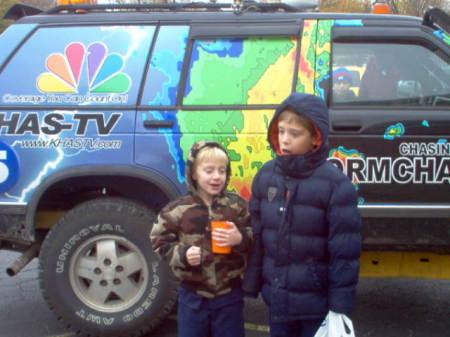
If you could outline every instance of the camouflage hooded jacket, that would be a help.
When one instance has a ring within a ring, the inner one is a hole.
[[[212,298],[227,293],[240,285],[252,239],[252,234],[249,220],[248,203],[238,195],[226,190],[231,171],[229,161],[227,169],[227,179],[224,188],[220,194],[214,197],[210,207],[203,201],[198,194],[195,183],[192,178],[192,168],[196,156],[201,149],[207,146],[217,147],[226,152],[219,143],[211,142],[203,142],[197,143],[192,147],[188,161],[188,182],[191,191],[186,195],[173,201],[162,209],[151,232],[151,239],[154,250],[161,256],[168,261],[175,276],[181,280],[184,287],[204,297]],[[211,250],[211,228],[209,223],[213,220],[225,220],[234,222],[242,236],[242,241],[239,245],[232,247],[232,254],[214,254]],[[186,253],[191,246],[197,246],[201,248],[201,262],[199,266],[192,266],[187,262]]]

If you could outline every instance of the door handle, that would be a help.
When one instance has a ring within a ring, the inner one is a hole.
[[[172,128],[174,124],[175,123],[171,120],[148,120],[144,121],[144,127],[147,128]]]
[[[336,122],[332,122],[332,126],[333,130],[341,132],[357,132],[361,130],[362,129],[362,125],[360,121],[334,121]]]

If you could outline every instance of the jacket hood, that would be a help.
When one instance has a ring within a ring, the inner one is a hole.
[[[212,141],[199,141],[193,145],[190,151],[189,156],[187,162],[187,177],[188,185],[189,189],[193,192],[197,192],[197,184],[192,176],[193,172],[194,163],[200,150],[206,147],[216,147],[223,151],[226,155],[228,159],[227,172],[226,181],[222,192],[227,188],[231,174],[231,170],[230,157],[225,149],[220,143]]]
[[[277,157],[277,161],[286,174],[296,176],[308,175],[310,171],[324,162],[327,158],[329,145],[328,141],[329,131],[329,116],[328,109],[323,99],[313,95],[294,92],[278,106],[268,128],[268,140],[272,149],[279,155],[280,149],[278,139],[278,119],[280,115],[284,110],[289,109],[304,116],[312,121],[318,133],[318,147],[312,151],[302,155],[285,155]]]

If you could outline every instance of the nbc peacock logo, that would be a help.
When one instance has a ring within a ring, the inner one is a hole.
[[[124,65],[124,61],[122,56],[116,53],[108,53],[108,48],[104,43],[98,42],[92,43],[86,48],[84,44],[79,42],[73,42],[66,46],[64,54],[58,53],[54,53],[48,56],[46,60],[46,66],[49,71],[41,74],[37,81],[37,85],[40,91],[46,93],[79,93],[80,80],[87,77],[89,93],[125,93],[130,89],[131,81],[130,76],[122,72]],[[87,71],[87,76],[83,76],[83,70]]]

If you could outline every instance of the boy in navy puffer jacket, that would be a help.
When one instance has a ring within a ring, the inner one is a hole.
[[[253,181],[250,208],[255,244],[244,281],[243,288],[248,295],[256,297],[260,291],[270,311],[270,332],[272,337],[312,337],[329,311],[348,314],[352,309],[359,272],[359,260],[361,248],[361,221],[357,206],[357,193],[350,181],[337,167],[327,161],[329,120],[328,110],[323,100],[315,96],[297,93],[293,93],[277,109],[268,129],[268,140],[277,157],[264,165]]]

